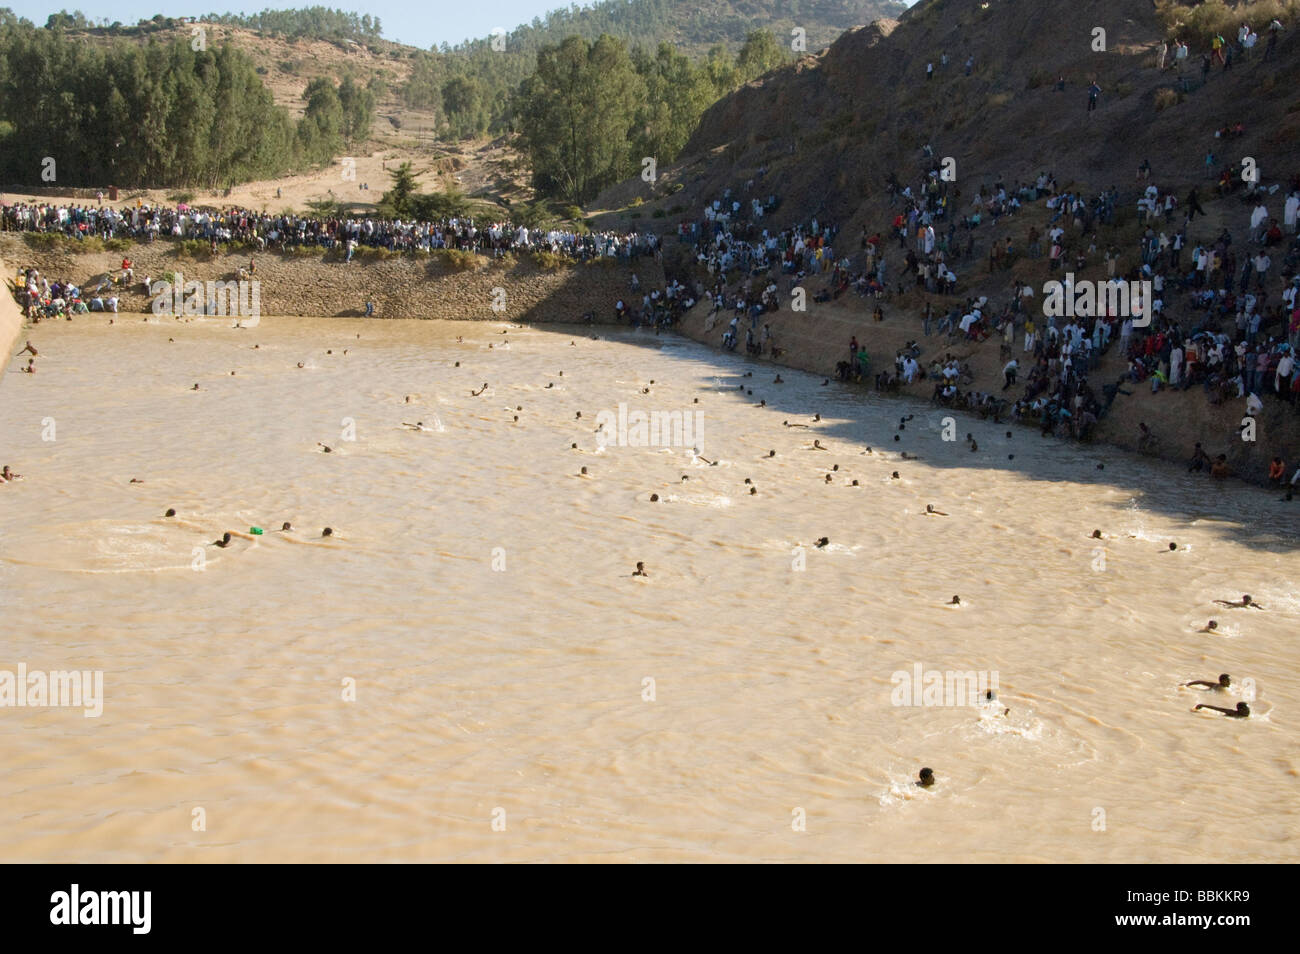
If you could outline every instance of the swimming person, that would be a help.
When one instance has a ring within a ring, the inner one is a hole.
[[[638,561],[636,564],[636,568],[632,575],[634,577],[641,577],[648,578],[648,574],[645,570],[644,566],[644,562]]]
[[[927,504],[925,513],[921,515],[930,516],[928,515],[948,516],[947,513],[935,510],[933,504]]]
[[[1204,680],[1195,680],[1181,684],[1186,687],[1203,687],[1213,689],[1227,689],[1231,684],[1230,675],[1225,673],[1220,675],[1217,682]]]
[[[982,707],[996,715],[1000,715],[1004,717],[1009,715],[1010,709],[1002,705],[996,697],[994,690],[988,689],[985,693],[985,701]],[[996,712],[997,709],[1002,709],[1001,713]]]
[[[224,548],[229,546],[231,542],[232,536],[230,532],[225,532],[221,540],[213,541],[210,545]]]
[[[1230,608],[1249,608],[1264,609],[1259,604],[1254,602],[1249,594],[1244,594],[1240,601],[1235,601],[1215,600],[1214,602]]]
[[[1250,714],[1249,706],[1244,702],[1239,702],[1234,709],[1230,709],[1223,707],[1206,704],[1198,704],[1194,707],[1193,711],[1204,709],[1216,711],[1233,718],[1247,718]]]
[[[929,787],[933,786],[935,779],[932,769],[928,767],[924,767],[919,771],[918,779],[914,784],[920,787]]]
[[[1218,624],[1216,620],[1212,619],[1208,621],[1207,625],[1197,632],[1208,633],[1213,633],[1217,632]]]

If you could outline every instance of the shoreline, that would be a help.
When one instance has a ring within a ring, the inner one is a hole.
[[[0,342],[6,350],[6,361],[4,367],[0,369],[1,376],[12,359],[12,350],[22,333],[26,323],[19,305],[9,290],[8,281],[16,274],[16,270],[11,268],[5,259],[0,258],[0,266],[3,270],[6,281],[5,287],[0,292]]]

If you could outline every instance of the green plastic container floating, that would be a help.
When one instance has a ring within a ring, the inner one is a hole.
[[[262,528],[255,526],[251,527],[249,532],[254,535],[262,535],[264,532]]]

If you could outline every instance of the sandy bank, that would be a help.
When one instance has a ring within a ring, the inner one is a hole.
[[[7,289],[0,290],[0,345],[3,345],[6,358],[4,366],[0,368],[0,374],[7,365],[21,334],[24,320],[19,306]],[[0,259],[0,268],[7,279],[16,273],[4,259]]]

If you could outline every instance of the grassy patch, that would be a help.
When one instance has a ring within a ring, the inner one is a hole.
[[[529,253],[529,258],[537,265],[547,271],[553,271],[570,267],[574,264],[572,259],[562,255],[558,255],[546,250],[536,250]]]
[[[1161,88],[1156,91],[1154,98],[1154,108],[1158,112],[1176,105],[1182,101],[1182,96],[1180,92],[1172,88]]]
[[[471,271],[477,268],[480,262],[479,256],[472,252],[453,249],[438,249],[433,252],[431,256],[433,260],[437,262],[450,271],[459,272]]]
[[[1260,35],[1259,51],[1266,40],[1265,32],[1268,24],[1274,17],[1286,25],[1293,25],[1300,14],[1300,0],[1251,0],[1229,4],[1221,0],[1205,0],[1199,3],[1191,3],[1184,0],[1156,0],[1156,11],[1170,36],[1177,35],[1193,41],[1193,46],[1208,46],[1215,36],[1220,35],[1234,42],[1240,24],[1247,21]]]

